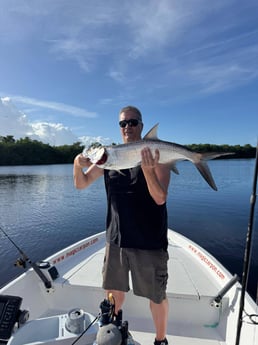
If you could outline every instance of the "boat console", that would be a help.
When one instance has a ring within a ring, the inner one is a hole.
[[[119,310],[118,315],[114,315],[114,302],[112,298],[106,299],[100,304],[100,311],[99,315],[95,317],[79,308],[74,308],[67,313],[40,318],[29,321],[21,327],[15,328],[14,326],[20,313],[19,310],[22,300],[20,297],[10,296],[1,296],[0,304],[4,321],[0,339],[4,340],[6,345],[35,345],[39,344],[50,345],[55,345],[59,344],[66,345],[76,344],[80,345],[107,345],[111,344],[116,345],[122,345],[135,344],[128,330],[128,321],[122,321],[122,310]]]
[[[13,330],[16,323],[18,323],[18,326],[25,323],[29,319],[29,315],[28,311],[21,311],[20,308],[22,302],[22,298],[17,296],[4,295],[0,295],[0,342],[5,343],[11,336]]]
[[[55,345],[59,344],[66,345],[70,345],[87,329],[83,337],[83,345],[92,345],[95,340],[99,328],[98,323],[94,322],[96,317],[78,308],[75,308],[67,313],[33,320],[28,322],[22,327],[15,332],[6,345],[21,345],[25,344],[30,345],[42,344],[47,345]],[[78,340],[78,345],[82,343]]]

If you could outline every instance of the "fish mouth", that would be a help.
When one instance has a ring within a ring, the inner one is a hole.
[[[108,156],[106,150],[104,150],[104,152],[101,158],[96,163],[96,165],[101,165],[105,164],[108,158]]]

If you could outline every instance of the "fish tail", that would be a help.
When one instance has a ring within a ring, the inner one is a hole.
[[[193,162],[203,177],[210,186],[210,187],[216,191],[217,191],[217,187],[214,180],[208,165],[206,161],[208,159],[212,159],[210,158],[204,157],[203,155],[199,154],[199,158],[198,161]],[[213,158],[215,158],[214,156]]]
[[[224,153],[218,152],[207,152],[207,153],[200,154],[202,153],[197,154],[197,159],[194,160],[194,163],[197,168],[203,177],[211,187],[212,188],[216,191],[217,191],[217,188],[215,182],[213,178],[210,170],[206,161],[209,160],[222,156],[228,155],[232,155],[235,153],[229,152]]]

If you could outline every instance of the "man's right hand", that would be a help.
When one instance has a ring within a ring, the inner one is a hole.
[[[78,154],[75,158],[74,160],[74,164],[79,167],[82,168],[90,167],[92,164],[89,158],[84,157],[82,154]]]

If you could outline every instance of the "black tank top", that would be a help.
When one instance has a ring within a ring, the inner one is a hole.
[[[149,194],[146,181],[143,174],[141,167],[122,170],[121,173],[111,170],[105,170],[104,175],[107,198],[107,216],[106,220],[107,236],[107,242],[112,243],[125,248],[152,249],[167,249],[167,211],[166,204],[161,205],[157,205]]]

